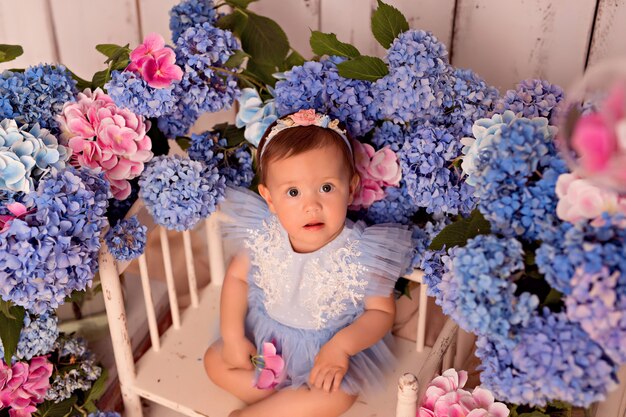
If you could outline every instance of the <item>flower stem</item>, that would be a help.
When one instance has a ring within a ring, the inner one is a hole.
[[[239,78],[247,82],[252,85],[257,87],[261,89],[265,88],[265,86],[257,80],[249,76],[245,75],[241,73],[234,72],[221,67],[210,66],[209,68],[215,71],[220,72],[234,76]]]

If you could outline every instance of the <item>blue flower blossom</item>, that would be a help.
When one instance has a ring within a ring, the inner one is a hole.
[[[120,417],[122,416],[118,413],[113,411],[101,411],[99,410],[95,412],[88,414],[88,416],[86,417]]]
[[[171,113],[162,116],[157,119],[157,125],[160,131],[168,138],[175,138],[179,136],[185,136],[199,117],[198,111],[191,109],[179,101],[173,109]]]
[[[545,80],[533,79],[528,79],[521,82],[517,85],[515,90],[508,90],[496,103],[494,111],[500,114],[506,110],[512,111],[519,117],[531,118],[538,117],[544,117],[550,119],[551,123],[555,123],[556,111],[558,105],[564,97],[564,92],[558,85],[552,84]]]
[[[50,311],[37,316],[26,313],[24,319],[23,326],[21,330],[16,352],[11,360],[23,360],[27,361],[34,357],[49,353],[53,348],[55,342],[59,335],[58,322],[54,312]],[[11,362],[4,357],[4,348],[0,339],[0,358],[4,359],[7,364]]]
[[[374,129],[371,140],[376,149],[380,149],[387,145],[394,152],[398,153],[404,144],[407,133],[403,126],[389,121],[385,121],[379,126]]]
[[[140,196],[144,201],[149,211],[157,223],[167,228],[181,231],[192,228],[201,220],[216,210],[216,206],[223,198],[225,190],[225,179],[219,176],[217,167],[207,167],[204,163],[184,158],[177,155],[171,157],[161,156],[155,158],[151,161],[140,179]]]
[[[450,223],[450,219],[445,216],[440,219],[432,219],[431,221],[427,221],[423,226],[414,225],[413,228],[412,241],[414,245],[413,256],[410,269],[420,268],[427,257],[430,256],[426,254],[429,252],[428,248],[434,238]]]
[[[436,251],[432,250],[427,250],[423,253],[421,261],[420,268],[424,272],[423,281],[427,286],[427,295],[435,297],[441,297],[441,292],[438,285],[441,283],[444,272],[444,266],[442,258],[447,254],[445,246],[444,248]]]
[[[147,227],[139,222],[136,216],[133,216],[128,219],[121,220],[113,227],[109,230],[105,236],[106,243],[111,253],[117,261],[121,261],[132,260],[143,254],[147,238]]]
[[[184,0],[172,7],[169,13],[170,17],[169,27],[172,32],[172,39],[175,44],[181,34],[191,27],[205,23],[214,24],[218,17],[213,0]]]
[[[564,313],[552,313],[545,308],[543,314],[533,317],[527,326],[519,329],[516,336],[519,343],[512,347],[500,340],[483,337],[478,337],[476,354],[482,361],[480,378],[483,386],[493,392],[495,397],[508,402],[541,406],[545,406],[548,402],[556,400],[587,408],[591,403],[605,399],[607,393],[617,386],[616,365],[606,357],[601,346],[590,339],[580,326],[568,321]]]
[[[173,94],[174,88],[174,83],[164,88],[156,88],[149,86],[143,78],[134,72],[130,71],[113,71],[111,75],[111,79],[105,86],[107,93],[114,101],[117,106],[128,109],[134,113],[148,118],[161,116],[172,112],[177,102],[177,97]]]
[[[267,129],[278,117],[274,99],[267,100],[263,102],[255,88],[246,88],[242,90],[242,94],[237,100],[239,104],[239,110],[236,116],[235,125],[239,128],[245,127],[244,136],[246,140],[257,148],[261,139]]]
[[[381,200],[375,201],[370,207],[351,214],[354,218],[362,219],[371,224],[395,223],[399,223],[407,225],[412,224],[411,219],[418,209],[413,203],[412,199],[407,193],[405,183],[401,180],[399,187],[385,187],[385,197]]]

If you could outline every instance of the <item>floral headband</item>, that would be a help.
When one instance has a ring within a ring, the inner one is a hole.
[[[309,109],[305,110],[301,110],[293,114],[277,120],[276,124],[271,129],[266,138],[259,157],[261,158],[270,140],[280,132],[289,128],[301,126],[308,126],[312,125],[333,130],[335,132],[342,138],[352,155],[352,147],[348,138],[347,139],[346,131],[339,128],[339,120],[335,119],[331,120],[329,116],[318,113],[313,109]]]

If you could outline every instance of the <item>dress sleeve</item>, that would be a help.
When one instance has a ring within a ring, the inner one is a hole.
[[[407,227],[399,224],[381,224],[363,228],[359,246],[362,264],[366,269],[365,275],[367,280],[367,285],[365,291],[365,296],[388,296],[392,292],[396,282],[409,266],[413,249],[411,237],[412,233]],[[364,226],[357,223],[358,228]]]
[[[252,231],[261,228],[264,220],[271,214],[264,200],[257,194],[245,188],[238,187],[234,188],[230,187],[226,189],[225,200],[220,204],[222,236],[226,244],[238,249],[243,248],[243,243],[250,235]]]

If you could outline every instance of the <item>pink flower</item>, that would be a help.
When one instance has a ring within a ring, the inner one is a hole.
[[[603,171],[607,166],[611,157],[616,152],[617,141],[613,127],[607,124],[605,119],[601,114],[593,113],[581,117],[576,124],[573,134],[572,141],[572,145],[574,149],[580,157],[580,162],[583,168],[591,172],[596,172]]]
[[[263,343],[263,354],[253,357],[253,363],[260,371],[254,386],[259,389],[272,389],[282,382],[286,377],[284,361],[280,354],[278,354],[274,343]]]
[[[74,161],[79,165],[104,173],[111,186],[113,196],[120,200],[127,198],[131,190],[129,180],[137,177],[144,171],[144,164],[152,158],[151,140],[147,134],[150,126],[149,122],[144,122],[143,116],[139,116],[126,109],[117,107],[111,98],[98,88],[93,92],[88,89],[78,94],[77,101],[66,103],[58,119],[61,129],[61,141],[72,149]]]
[[[34,211],[32,210],[27,210],[26,206],[18,202],[10,203],[6,207],[12,215],[0,215],[0,234],[6,230],[10,227],[11,222],[16,219],[22,219],[28,214]]]
[[[305,110],[301,110],[295,113],[290,116],[291,120],[298,126],[304,126],[315,125],[317,116],[315,109],[307,109]]]
[[[151,87],[158,88],[168,87],[174,81],[181,81],[183,74],[182,69],[175,63],[176,59],[174,51],[170,48],[165,46],[165,42],[161,35],[155,33],[151,33],[146,36],[143,43],[133,50],[130,54],[130,63],[126,69],[129,71],[137,72]]]
[[[23,390],[30,394],[31,400],[37,403],[42,402],[50,385],[50,381],[49,380],[52,374],[53,366],[44,355],[37,357],[33,357],[30,361],[30,369],[27,381],[22,386]]]
[[[592,224],[598,225],[602,223],[602,214],[606,212],[611,215],[618,213],[622,213],[626,214],[626,197],[620,197],[616,192],[604,189],[595,185],[588,180],[580,178],[575,174],[568,173],[560,175],[557,181],[555,190],[556,194],[559,199],[556,210],[557,216],[562,220],[574,223],[584,220],[592,220]]]
[[[368,178],[360,180],[359,186],[355,192],[353,200],[349,208],[351,210],[357,210],[361,208],[366,208],[372,205],[376,201],[383,199],[385,195],[385,193],[378,182]]]
[[[434,405],[439,399],[441,397],[450,392],[455,392],[464,386],[467,381],[468,376],[466,371],[457,372],[456,370],[451,368],[442,373],[442,375],[435,377],[426,390],[422,405],[424,407],[431,410],[434,410]]]
[[[353,139],[352,144],[354,153],[355,165],[356,170],[357,170],[362,178],[369,177],[369,172],[368,172],[372,157],[376,154],[375,150],[371,145],[362,143]]]
[[[471,395],[473,402],[473,407],[470,407],[471,411],[467,415],[467,417],[505,417],[509,416],[510,411],[506,405],[499,402],[494,402],[495,400],[492,393],[488,390],[477,386],[473,391]]]
[[[367,169],[368,174],[372,177],[383,182],[387,186],[398,186],[402,175],[401,169],[396,155],[387,145],[385,147],[379,150],[372,156],[371,161]]]

